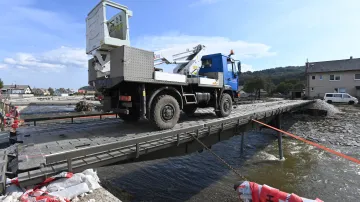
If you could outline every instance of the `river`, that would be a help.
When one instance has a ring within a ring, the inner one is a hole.
[[[235,168],[250,181],[275,187],[283,191],[296,193],[300,196],[312,199],[319,198],[325,201],[359,201],[360,186],[360,166],[314,147],[289,138],[283,139],[285,161],[278,161],[278,150],[276,137],[270,133],[250,132],[246,134],[244,156],[240,152],[241,136],[236,136],[228,140],[213,145],[212,150]],[[183,156],[157,160],[104,167],[97,170],[102,182],[117,196],[124,201],[240,201],[233,189],[233,183],[242,180],[219,161],[208,151]],[[342,147],[338,146],[335,148],[353,157],[360,158],[360,147]]]

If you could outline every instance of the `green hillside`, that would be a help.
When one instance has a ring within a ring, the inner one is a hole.
[[[303,88],[305,85],[305,66],[289,66],[287,67],[280,67],[251,72],[250,71],[242,73],[240,77],[239,85],[244,87],[245,92],[253,92],[255,87],[253,86],[260,86],[254,83],[263,83],[259,85],[268,92],[273,93],[278,92],[287,94],[290,90]]]

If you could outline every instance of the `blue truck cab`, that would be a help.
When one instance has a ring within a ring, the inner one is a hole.
[[[208,55],[204,55],[201,60],[202,60],[202,66],[199,71],[199,75],[204,75],[205,73],[216,72],[222,72],[223,74],[224,86],[226,88],[231,88],[232,91],[238,91],[239,82],[239,75],[241,71],[241,65],[240,61],[232,59],[231,57],[232,53],[228,56],[224,55],[220,53],[212,54]]]

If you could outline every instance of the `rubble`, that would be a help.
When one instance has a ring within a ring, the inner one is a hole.
[[[336,114],[341,113],[341,112],[338,108],[331,104],[329,104],[323,100],[317,99],[315,102],[307,106],[306,108],[310,109],[314,109],[323,110],[327,111],[327,116],[334,116]]]
[[[314,142],[317,142],[323,144],[329,144],[334,145],[347,146],[360,147],[360,122],[359,118],[360,108],[348,105],[343,106],[341,110],[334,106],[326,103],[320,100],[319,104],[315,104],[315,106],[322,107],[323,110],[327,108],[330,112],[330,116],[324,117],[319,117],[307,115],[306,114],[302,115],[297,114],[289,115],[292,117],[283,117],[283,128],[290,132]]]
[[[85,102],[87,101],[81,101],[77,103],[75,107],[75,111],[79,112],[86,111],[92,111],[93,107],[94,106],[90,103]]]
[[[80,173],[72,174],[74,173],[65,172],[59,173],[59,174],[46,179],[43,183],[36,185],[30,189],[26,190],[18,183],[16,178],[14,179],[7,179],[8,186],[6,189],[6,193],[4,196],[0,196],[0,201],[5,201],[10,202],[14,201],[25,202],[35,201],[34,202],[46,201],[59,202],[80,201],[86,201],[81,199],[89,195],[87,202],[88,201],[107,201],[107,199],[111,199],[111,201],[117,201],[121,202],[120,200],[116,200],[116,198],[109,193],[104,190],[99,183],[100,181],[98,177],[96,172],[92,169],[88,169]],[[101,197],[93,195],[93,191],[100,189],[102,190],[96,192],[102,195]]]

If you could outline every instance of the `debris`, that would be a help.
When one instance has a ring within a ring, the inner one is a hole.
[[[84,182],[73,186],[66,187],[65,189],[55,192],[50,192],[49,194],[54,196],[63,197],[70,200],[80,195],[89,191],[90,191],[89,187],[88,187],[87,183]]]
[[[285,192],[283,192],[277,189],[264,184],[265,185],[260,185],[256,183],[248,181],[242,181],[244,182],[239,182],[235,184],[234,185],[234,190],[238,192],[239,196],[239,198],[246,202],[250,201],[254,202],[265,201],[271,201],[275,202],[284,201],[290,201],[317,202],[323,202],[323,201],[317,198],[314,200],[309,199],[298,196],[294,193],[290,194]]]
[[[338,113],[342,113],[341,112],[338,108],[331,104],[329,104],[323,100],[317,99],[315,102],[307,106],[306,108],[310,109],[314,109],[325,110],[327,111],[327,116],[333,116]]]
[[[85,101],[81,101],[77,103],[75,107],[75,111],[79,112],[86,111],[92,111],[93,105],[89,103],[88,103]]]
[[[44,201],[59,202],[68,202],[73,199],[77,201],[81,200],[77,197],[83,197],[90,193],[94,190],[101,188],[99,183],[100,181],[95,171],[91,169],[87,169],[81,173],[74,174],[69,172],[63,172],[49,178],[48,178],[43,182],[37,185],[32,189],[25,190],[21,188],[17,178],[11,179],[6,178],[6,184],[10,185],[6,189],[6,195],[1,197],[1,201],[5,201],[36,202]]]

